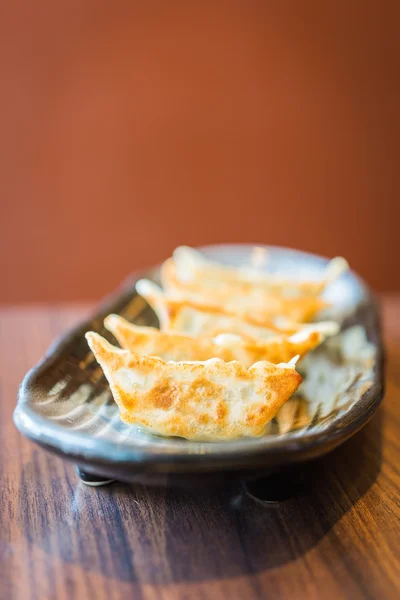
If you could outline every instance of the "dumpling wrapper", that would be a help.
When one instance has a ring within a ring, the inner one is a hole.
[[[123,349],[149,356],[155,356],[167,361],[204,361],[216,357],[228,362],[235,360],[240,362],[243,366],[248,367],[261,360],[266,360],[273,363],[287,362],[298,354],[300,358],[320,344],[326,336],[336,334],[339,326],[335,323],[325,323],[317,324],[314,328],[311,326],[292,336],[276,336],[262,342],[247,342],[237,335],[227,334],[221,334],[215,338],[195,338],[187,335],[169,331],[161,331],[152,327],[138,326],[130,323],[118,315],[110,314],[104,321],[105,326],[115,337]]]
[[[190,299],[172,297],[164,292],[160,287],[150,280],[139,280],[136,284],[136,290],[150,305],[155,312],[160,322],[160,329],[165,330],[171,330],[196,336],[214,337],[222,333],[229,333],[237,335],[249,341],[264,340],[277,335],[290,335],[300,331],[304,326],[297,323],[291,322],[284,318],[278,318],[268,321],[247,313],[239,314],[228,310],[220,306],[203,304]]]
[[[254,283],[244,285],[226,282],[223,286],[211,286],[203,285],[197,286],[196,282],[186,283],[179,280],[176,265],[173,259],[168,259],[161,267],[161,280],[164,288],[168,293],[177,297],[188,298],[201,303],[211,302],[216,305],[223,306],[228,310],[239,313],[251,314],[262,320],[272,319],[278,316],[283,316],[295,322],[308,322],[320,311],[330,306],[324,299],[316,295],[303,295],[292,297],[283,295],[283,289],[278,293]]]
[[[210,260],[205,257],[199,252],[189,247],[181,246],[176,249],[173,254],[173,259],[176,269],[177,280],[187,287],[191,287],[193,292],[200,289],[219,289],[228,285],[236,288],[236,293],[245,293],[250,288],[256,287],[266,290],[270,293],[277,293],[284,296],[296,297],[305,296],[317,296],[321,294],[325,287],[334,281],[348,269],[348,263],[343,257],[337,257],[331,260],[327,266],[322,277],[316,280],[306,280],[286,279],[275,274],[271,274],[253,267],[229,267]],[[263,247],[256,250],[266,250]]]
[[[265,361],[259,362],[247,369],[235,361],[227,363],[217,358],[202,362],[166,362],[158,358],[145,356],[116,348],[95,332],[87,332],[86,338],[110,385],[113,396],[120,409],[120,417],[124,422],[140,426],[157,435],[182,437],[190,440],[207,441],[226,441],[245,436],[258,437],[264,433],[266,426],[297,389],[303,379],[295,369],[295,359],[290,364],[274,365]]]

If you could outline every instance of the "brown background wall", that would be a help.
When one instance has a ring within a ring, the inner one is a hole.
[[[400,79],[399,1],[281,2],[250,1],[178,2],[75,0],[2,3],[1,34],[3,71],[1,96],[0,181],[1,222],[0,229],[0,302],[96,298],[104,294],[131,270],[163,259],[180,242],[194,245],[222,241],[250,241],[286,245],[328,255],[342,254],[377,289],[400,289],[398,250],[398,201],[400,189],[398,162]]]

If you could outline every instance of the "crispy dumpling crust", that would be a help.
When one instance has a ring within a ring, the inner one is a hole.
[[[190,299],[172,297],[165,293],[153,282],[146,280],[139,280],[136,285],[137,291],[151,306],[158,316],[160,323],[160,328],[164,330],[172,330],[197,336],[215,337],[219,334],[228,332],[240,336],[249,341],[255,341],[272,337],[278,335],[288,335],[301,331],[302,325],[282,318],[268,320],[261,318],[258,314],[244,313],[239,314],[235,312],[216,305],[199,303]]]
[[[266,360],[273,363],[287,362],[297,355],[301,357],[321,343],[325,337],[324,333],[317,327],[293,336],[276,336],[262,342],[247,342],[237,336],[227,335],[222,334],[216,338],[195,338],[187,335],[169,331],[161,331],[155,328],[139,326],[130,323],[118,315],[109,315],[104,322],[106,328],[115,336],[122,348],[148,356],[156,356],[168,361],[202,361],[217,357],[227,362],[235,360],[248,367],[261,360]],[[331,329],[329,333],[335,333],[335,326],[331,322]]]
[[[264,433],[265,427],[281,407],[297,389],[302,379],[292,365],[277,366],[265,361],[257,363],[247,370],[237,362],[225,362],[216,358],[202,363],[166,362],[158,358],[145,356],[116,348],[95,332],[87,332],[86,337],[89,345],[108,379],[114,398],[120,409],[121,420],[144,427],[153,433],[166,436],[178,436],[193,440],[229,440],[244,436],[258,437]]]
[[[255,287],[266,290],[271,293],[285,295],[288,291],[297,296],[317,296],[321,294],[325,287],[337,278],[348,269],[348,262],[343,257],[336,257],[329,262],[322,277],[317,280],[294,280],[286,279],[258,270],[251,266],[243,267],[231,267],[209,260],[196,250],[185,246],[177,247],[173,254],[173,261],[175,265],[177,279],[186,286],[193,286],[192,291],[207,288],[223,288],[227,286],[236,287],[236,293],[247,294],[249,289]],[[260,247],[256,250],[267,252],[265,248]]]
[[[242,283],[226,283],[222,286],[216,286],[210,287],[196,285],[196,281],[182,283],[178,277],[175,263],[173,259],[167,259],[161,269],[161,280],[164,288],[169,294],[203,303],[211,302],[216,305],[222,306],[229,311],[251,316],[259,321],[267,321],[279,316],[283,316],[295,322],[308,322],[320,311],[329,306],[327,302],[317,295],[303,295],[292,297],[288,297],[270,289],[260,287],[250,282]]]

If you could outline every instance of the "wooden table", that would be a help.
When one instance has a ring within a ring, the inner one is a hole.
[[[388,353],[387,390],[383,407],[361,433],[330,455],[313,464],[311,477],[297,495],[277,505],[262,504],[245,495],[241,486],[193,493],[167,489],[152,489],[115,484],[99,489],[88,488],[78,480],[74,466],[38,448],[19,434],[11,421],[18,385],[26,370],[38,360],[54,337],[89,312],[90,306],[34,307],[0,310],[0,474],[0,598],[45,600],[53,598],[124,599],[270,598],[311,599],[400,598],[400,296],[384,299],[385,332]]]

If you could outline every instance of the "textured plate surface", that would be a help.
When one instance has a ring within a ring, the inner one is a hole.
[[[263,437],[223,443],[190,442],[177,438],[157,437],[121,422],[107,383],[87,345],[84,334],[88,330],[97,331],[114,343],[113,336],[104,329],[102,318],[113,311],[138,324],[157,325],[157,320],[152,310],[135,292],[134,285],[139,276],[131,278],[101,306],[94,318],[69,332],[52,346],[42,361],[27,374],[21,385],[14,420],[21,432],[45,447],[69,458],[87,469],[120,479],[135,480],[139,477],[148,481],[167,473],[184,474],[225,470],[240,472],[258,469],[268,469],[318,456],[332,449],[362,427],[378,407],[383,394],[382,353],[379,321],[375,302],[365,285],[353,273],[348,273],[330,287],[326,298],[335,304],[323,317],[339,319],[343,326],[340,334],[327,342],[303,361],[300,368],[305,377],[299,396],[291,400],[278,415]],[[228,264],[251,265],[296,276],[317,277],[327,262],[323,258],[282,248],[222,245],[203,248],[205,255]],[[157,280],[158,272],[156,268],[140,275]]]

